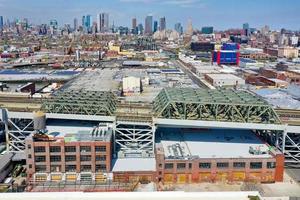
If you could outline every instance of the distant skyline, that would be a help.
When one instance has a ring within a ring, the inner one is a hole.
[[[80,20],[83,15],[91,14],[94,22],[96,19],[96,15],[102,12],[106,12],[110,14],[110,25],[113,23],[118,26],[126,26],[131,27],[132,18],[136,17],[138,24],[142,23],[144,25],[146,16],[151,14],[156,21],[165,15],[168,29],[173,29],[176,22],[182,22],[185,30],[188,19],[192,20],[194,28],[201,29],[202,26],[213,26],[217,30],[222,30],[230,28],[242,28],[242,24],[247,22],[252,27],[260,28],[265,25],[269,25],[273,29],[278,29],[283,28],[295,30],[300,30],[300,14],[299,10],[300,6],[300,1],[294,0],[198,0],[0,0],[0,16],[4,16],[5,20],[17,18],[21,19],[27,18],[32,22],[36,24],[49,23],[51,19],[57,19],[60,27],[66,23],[73,25],[73,21],[75,17]]]

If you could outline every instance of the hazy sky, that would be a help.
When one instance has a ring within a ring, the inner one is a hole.
[[[81,16],[87,14],[91,14],[94,21],[96,18],[96,14],[102,12],[108,12],[110,15],[110,24],[113,20],[116,25],[121,25],[130,26],[132,17],[136,17],[139,23],[144,23],[145,15],[152,14],[156,20],[162,16],[166,17],[168,28],[173,28],[176,22],[180,22],[185,25],[188,19],[192,20],[194,27],[201,28],[202,26],[211,25],[218,29],[224,29],[236,27],[242,27],[242,23],[247,22],[253,27],[261,27],[267,23],[271,28],[278,29],[284,27],[288,29],[300,30],[300,0],[0,0],[0,15],[11,19],[18,18],[26,18],[35,23],[49,23],[49,19],[57,19],[60,25],[66,23],[70,23],[73,27],[73,20],[76,16],[81,22]]]

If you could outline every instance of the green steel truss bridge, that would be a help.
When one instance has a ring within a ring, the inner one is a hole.
[[[114,114],[116,107],[117,103],[117,99],[115,95],[111,92],[86,91],[62,91],[64,92],[59,92],[50,98],[44,100],[42,104],[42,110],[48,113],[76,114],[87,115],[92,115],[111,116]]]
[[[214,121],[234,122],[253,123],[281,124],[281,122],[277,114],[269,104],[260,98],[246,91],[228,90],[212,90],[204,89],[182,88],[164,88],[158,95],[154,101],[154,105],[155,116],[159,118],[195,120]]]

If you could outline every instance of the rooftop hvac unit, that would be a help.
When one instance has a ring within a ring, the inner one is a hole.
[[[262,145],[258,145],[260,146],[250,146],[249,149],[249,153],[255,155],[260,155],[267,154],[268,152],[268,148]]]

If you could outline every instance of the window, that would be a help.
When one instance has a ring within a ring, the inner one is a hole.
[[[34,147],[34,152],[37,153],[41,152],[45,152],[45,147],[43,146],[38,146]]]
[[[276,162],[267,162],[267,168],[270,169],[276,168]]]
[[[32,164],[29,164],[29,169],[33,168],[32,167]]]
[[[65,146],[65,152],[76,152],[76,146]]]
[[[104,164],[99,164],[101,165],[96,165],[96,171],[106,171],[106,165]]]
[[[91,161],[91,155],[81,155],[80,157],[80,161]]]
[[[87,171],[91,171],[91,165],[81,165],[81,171],[84,171],[82,172]]]
[[[59,165],[51,165],[50,169],[52,173],[53,172],[60,172],[61,170],[61,166]]]
[[[65,159],[66,162],[71,161],[76,161],[76,155],[67,155],[66,154]]]
[[[177,163],[177,169],[185,169],[186,168],[186,164],[184,163]]]
[[[159,164],[159,168],[162,168],[162,164],[160,162]]]
[[[80,148],[80,152],[91,152],[91,147],[89,146],[81,146]]]
[[[55,156],[57,155],[53,156],[50,156],[50,162],[60,162],[61,160],[61,156]]]
[[[95,146],[95,151],[98,152],[106,152],[106,146]]]
[[[30,154],[28,154],[28,159],[31,159],[32,157],[32,155]]]
[[[27,147],[29,149],[31,149],[31,144],[28,144]]]
[[[211,163],[199,163],[199,168],[202,169],[210,169],[211,167]]]
[[[96,155],[96,161],[106,161],[106,155]]]
[[[61,152],[61,147],[59,146],[50,146],[50,152]]]
[[[35,162],[45,162],[46,161],[46,157],[44,156],[35,156]]]
[[[188,163],[190,164],[188,165],[189,169],[192,169],[192,163]]]
[[[251,162],[250,165],[250,169],[261,169],[262,167],[262,162]]]
[[[46,165],[36,165],[35,167],[35,171],[38,172],[45,172],[46,170]]]
[[[227,162],[220,162],[218,163],[217,164],[217,168],[228,168],[229,167],[229,163]]]
[[[234,162],[233,165],[234,168],[245,168],[245,162]]]
[[[173,167],[173,163],[165,163],[165,169],[173,169],[174,165]]]
[[[76,170],[76,165],[66,165],[66,172],[75,172]]]

